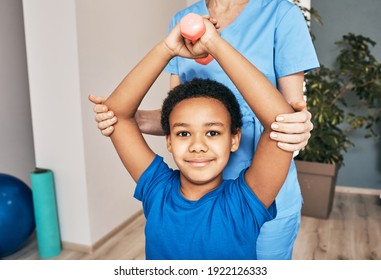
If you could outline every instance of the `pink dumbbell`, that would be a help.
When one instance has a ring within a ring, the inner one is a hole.
[[[200,15],[193,13],[189,13],[180,20],[180,30],[183,37],[192,41],[193,42],[195,42],[205,33],[206,29],[203,19]],[[213,60],[213,58],[209,53],[208,56],[204,58],[195,59],[195,61],[201,64],[205,65],[209,63]]]

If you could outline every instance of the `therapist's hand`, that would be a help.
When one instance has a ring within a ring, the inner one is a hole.
[[[286,151],[294,152],[303,149],[308,143],[308,141],[311,136],[311,132],[313,128],[313,125],[311,121],[311,114],[306,108],[306,102],[304,101],[294,103],[290,104],[295,111],[295,113],[285,114],[278,115],[275,122],[271,125],[272,131],[270,137],[274,140],[278,141],[278,147]]]
[[[114,130],[114,129],[113,125],[117,122],[117,118],[114,115],[113,111],[109,110],[107,106],[103,104],[105,100],[105,98],[101,97],[96,97],[91,95],[87,98],[94,104],[93,110],[96,115],[95,114],[95,119],[97,123],[98,128],[104,136],[110,136]]]

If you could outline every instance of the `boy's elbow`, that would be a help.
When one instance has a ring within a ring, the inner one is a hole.
[[[107,100],[104,103],[107,107],[109,111],[112,111],[119,121],[124,119],[128,120],[129,119],[133,119],[135,115],[135,112],[131,112],[127,109],[129,108],[124,108],[114,102]]]
[[[276,122],[276,119],[279,115],[293,113],[295,112],[292,107],[288,104],[286,103],[284,99],[281,99],[281,104],[283,105],[278,107],[276,106],[268,106],[260,115],[257,111],[256,113],[257,117],[260,121],[264,129],[264,130],[268,130],[271,131],[272,129],[271,127],[274,122]]]

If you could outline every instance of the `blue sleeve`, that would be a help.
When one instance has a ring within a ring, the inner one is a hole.
[[[168,165],[164,162],[162,157],[156,155],[153,161],[147,169],[143,173],[140,177],[137,183],[135,190],[134,197],[142,202],[145,214],[149,212],[151,203],[155,199],[160,199],[161,196],[163,196],[171,181],[174,177],[177,172],[168,167]]]
[[[265,222],[266,222],[275,218],[277,214],[277,209],[275,200],[267,209],[255,194],[249,187],[244,180],[244,176],[246,169],[241,171],[239,177],[235,181],[232,188],[230,188],[228,196],[231,200],[231,204],[234,205],[234,201],[240,203],[234,207],[231,207],[231,209],[236,209],[235,214],[243,219],[251,219],[254,215],[258,230]],[[244,215],[247,211],[251,212],[251,215]]]
[[[309,32],[307,24],[299,7],[295,5],[289,6],[290,5],[285,5],[279,8],[275,32],[274,42],[275,54],[274,52],[275,66],[274,66],[277,79],[278,78],[302,71],[306,72],[319,67],[319,64],[315,49]]]

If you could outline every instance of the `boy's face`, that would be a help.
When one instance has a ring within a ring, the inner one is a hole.
[[[228,161],[230,154],[238,149],[240,138],[240,132],[235,135],[231,134],[231,121],[229,113],[225,107],[220,101],[210,98],[200,97],[187,99],[182,101],[175,106],[169,117],[170,133],[167,137],[167,148],[172,153],[174,160],[181,172],[181,183],[202,186],[212,186],[216,187],[221,183],[222,177],[222,172]]]

